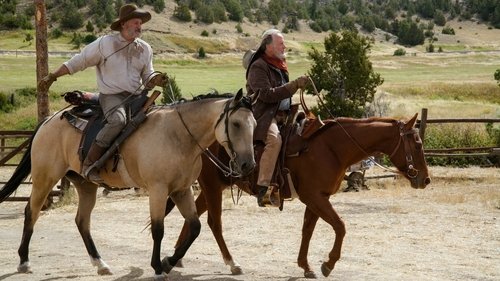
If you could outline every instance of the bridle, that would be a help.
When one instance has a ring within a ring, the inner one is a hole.
[[[227,177],[229,176],[234,177],[241,177],[242,175],[238,173],[233,169],[236,163],[235,159],[236,155],[229,133],[229,116],[240,108],[244,108],[252,110],[250,99],[247,97],[242,97],[235,105],[231,107],[231,103],[233,100],[231,99],[226,102],[224,109],[216,123],[214,128],[216,128],[222,120],[224,120],[225,130],[224,130],[227,140],[223,142],[227,142],[230,153],[230,159],[228,167],[219,159],[207,148],[203,148],[196,139],[189,129],[177,107],[175,109],[182,123],[186,130],[193,140],[197,145],[205,156]]]
[[[400,147],[401,143],[403,143],[405,155],[407,169],[406,174],[411,179],[418,177],[419,170],[414,167],[413,157],[410,152],[409,137],[407,136],[413,136],[418,135],[417,130],[413,128],[409,130],[405,131],[404,123],[398,120],[399,134],[400,136],[397,144],[393,152],[390,154],[389,159],[393,159],[392,158]]]

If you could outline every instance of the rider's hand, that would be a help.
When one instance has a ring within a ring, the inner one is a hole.
[[[43,92],[47,92],[52,84],[53,82],[57,80],[57,78],[53,73],[49,73],[49,74],[40,80],[38,84],[39,90]]]
[[[159,86],[163,87],[167,85],[169,81],[169,78],[167,74],[165,73],[159,73],[151,78],[147,83],[146,88],[151,89],[155,87],[155,86]]]
[[[305,89],[305,88],[309,82],[309,77],[305,75],[304,75],[302,76],[301,76],[295,80],[297,84],[297,87],[301,89]]]
[[[292,94],[296,92],[299,88],[302,89],[304,89],[306,85],[307,85],[309,81],[309,77],[305,75],[304,75],[294,80],[289,82],[290,83],[285,84],[285,86]]]

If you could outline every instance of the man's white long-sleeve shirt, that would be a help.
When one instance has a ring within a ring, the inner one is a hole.
[[[105,35],[100,37],[88,45],[79,53],[63,64],[68,68],[70,75],[92,66],[96,67],[97,84],[100,94],[114,94],[124,92],[128,92],[139,95],[141,86],[143,81],[147,82],[150,75],[154,72],[152,60],[153,51],[150,45],[141,39],[137,38],[131,43],[125,40],[120,33]]]

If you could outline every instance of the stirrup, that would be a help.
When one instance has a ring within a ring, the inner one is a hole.
[[[266,194],[262,197],[262,207],[279,207],[281,202],[280,200],[279,189],[277,189],[275,185],[270,185],[267,189],[267,190]],[[260,203],[259,201],[259,206],[261,206]]]
[[[94,165],[91,165],[91,166],[87,168],[88,169],[84,171],[83,175],[87,180],[96,184],[99,184],[104,183],[104,180],[101,178],[97,169]]]

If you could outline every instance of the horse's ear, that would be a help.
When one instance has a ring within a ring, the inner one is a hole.
[[[243,91],[241,87],[234,98],[235,102],[239,102],[243,96]]]
[[[409,130],[413,128],[415,124],[417,119],[418,113],[416,113],[410,120],[405,123],[405,129],[408,130]]]

